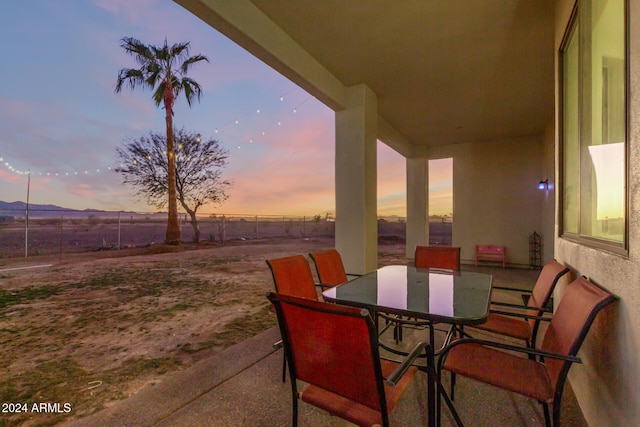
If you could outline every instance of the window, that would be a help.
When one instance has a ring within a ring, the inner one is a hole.
[[[563,237],[585,244],[624,253],[626,246],[627,215],[626,204],[627,67],[626,62],[626,0],[579,0],[561,49],[562,95],[562,189],[561,232]]]

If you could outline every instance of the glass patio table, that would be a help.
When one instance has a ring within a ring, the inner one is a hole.
[[[386,266],[374,271],[322,292],[326,301],[368,309],[375,321],[379,312],[426,320],[429,326],[429,336],[432,359],[434,344],[434,333],[433,322],[439,322],[459,326],[480,324],[486,321],[489,313],[492,288],[492,275],[473,272],[417,268],[413,266]],[[434,381],[433,372],[427,365],[426,369],[430,377],[428,394],[429,406],[429,425],[433,425],[434,420],[433,415],[435,409],[434,396]],[[403,352],[396,351],[381,343],[382,347],[399,355]]]
[[[492,275],[474,272],[418,268],[411,266],[392,265],[384,267],[322,292],[326,301],[365,308],[374,314],[378,312],[397,314],[402,316],[457,325],[473,325],[485,322],[489,314],[492,286]]]

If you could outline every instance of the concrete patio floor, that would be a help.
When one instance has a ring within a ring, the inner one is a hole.
[[[281,380],[283,350],[274,350],[272,344],[279,339],[279,330],[275,327],[166,378],[160,383],[147,387],[135,395],[91,416],[63,424],[67,426],[157,426],[168,427],[221,426],[226,427],[239,426],[291,426],[291,389],[288,378],[285,384]],[[458,377],[456,385],[456,405],[465,424],[469,426],[544,426],[542,408],[537,402]],[[391,426],[426,426],[426,374],[420,372],[391,415]],[[299,426],[345,426],[344,421],[301,402],[299,416]],[[537,271],[512,269],[494,269],[495,284],[524,283],[524,287],[530,287],[537,276]],[[586,426],[569,384],[563,395],[562,426]],[[426,331],[416,330],[405,333],[406,345],[416,339],[427,340]],[[453,425],[448,409],[443,405],[443,426]],[[489,272],[493,272],[494,268],[484,267]],[[443,380],[448,388],[448,376]]]

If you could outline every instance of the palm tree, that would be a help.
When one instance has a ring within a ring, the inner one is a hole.
[[[147,87],[154,90],[153,96],[156,106],[164,103],[166,126],[166,144],[168,188],[168,219],[165,243],[170,244],[181,244],[181,239],[179,221],[177,210],[177,201],[174,145],[173,124],[173,106],[177,97],[183,91],[189,107],[194,96],[199,100],[201,96],[201,88],[199,84],[186,76],[192,65],[201,61],[208,61],[208,57],[201,55],[189,56],[189,42],[178,43],[169,47],[165,38],[163,46],[146,45],[133,37],[123,37],[121,41],[121,47],[129,54],[134,57],[140,68],[124,68],[119,71],[115,90],[118,94],[126,82],[132,90],[139,86]]]

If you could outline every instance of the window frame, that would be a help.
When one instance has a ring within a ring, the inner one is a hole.
[[[588,235],[582,233],[581,194],[582,190],[581,181],[582,174],[581,167],[581,150],[582,144],[581,127],[583,106],[581,97],[582,89],[578,90],[578,164],[577,215],[578,226],[577,233],[565,231],[565,156],[565,82],[564,77],[565,53],[572,36],[580,37],[579,18],[579,3],[592,0],[576,0],[573,7],[572,12],[561,41],[558,54],[558,111],[559,163],[558,167],[559,181],[559,193],[557,198],[559,206],[557,219],[558,229],[558,237],[581,245],[628,257],[629,253],[629,158],[630,112],[630,45],[629,0],[624,0],[624,50],[625,54],[624,63],[624,113],[625,127],[624,150],[625,155],[624,162],[624,222],[623,239],[620,243]],[[578,49],[578,86],[582,86],[583,70],[581,62],[582,50]]]

